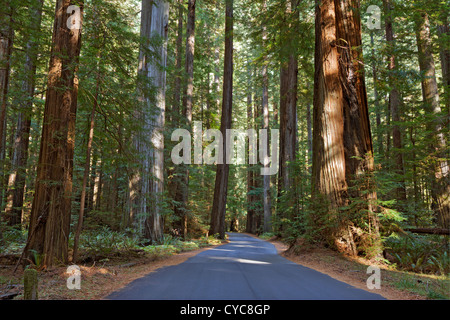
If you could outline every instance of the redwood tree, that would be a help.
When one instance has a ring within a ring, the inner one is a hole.
[[[68,263],[68,240],[70,229],[73,159],[74,155],[75,122],[77,107],[78,81],[76,74],[81,45],[81,29],[83,1],[57,0],[56,5],[53,33],[51,58],[50,58],[44,115],[36,182],[27,243],[23,253],[33,260],[33,252],[43,256],[43,265],[50,266],[56,262]],[[69,5],[77,5],[80,10],[80,21],[75,21],[74,28],[68,29],[70,19],[77,19],[77,14],[67,13]]]
[[[286,13],[285,17],[288,22],[284,28],[284,45],[280,71],[280,141],[279,182],[278,186],[279,190],[289,190],[293,183],[293,177],[289,172],[288,163],[294,161],[296,157],[297,137],[297,109],[298,65],[297,57],[298,58],[295,39],[298,39],[295,26],[298,19],[298,0],[292,0],[286,3]]]
[[[141,88],[139,93],[142,104],[142,109],[138,116],[142,130],[135,138],[136,148],[141,157],[137,169],[130,181],[130,195],[132,206],[130,216],[134,218],[141,235],[153,242],[160,242],[163,238],[163,220],[162,216],[164,184],[164,138],[163,133],[165,122],[165,101],[167,50],[168,20],[169,6],[168,2],[163,0],[151,1],[142,0],[142,4],[140,33],[144,47],[140,49],[138,74],[145,83],[152,83],[147,87]],[[156,58],[150,56],[149,51],[153,50],[156,54]],[[152,44],[152,38],[156,44]],[[150,90],[151,86],[156,90]]]
[[[210,234],[219,234],[219,238],[225,239],[225,216],[228,186],[229,166],[226,160],[227,155],[226,144],[226,130],[231,129],[232,115],[232,101],[233,79],[233,0],[226,0],[225,25],[225,46],[224,65],[223,88],[222,111],[220,132],[222,132],[223,142],[222,163],[217,164],[213,204],[211,215]]]
[[[372,143],[368,113],[367,97],[361,63],[361,35],[359,11],[359,1],[351,0],[323,0],[316,2],[316,38],[315,61],[314,115],[312,188],[315,201],[326,200],[330,224],[325,226],[325,236],[337,249],[356,255],[361,245],[371,245],[379,241],[378,222],[372,207],[372,202],[376,196],[370,189],[361,192],[361,186],[354,182],[369,174],[373,169]],[[366,199],[364,206],[358,208],[358,213],[367,212],[365,216],[356,216],[351,210],[340,210],[344,206],[350,205],[353,199]]]
[[[280,64],[280,122],[279,162],[278,181],[278,196],[281,197],[283,192],[289,192],[295,185],[294,181],[295,177],[292,171],[292,164],[296,159],[296,154],[298,145],[297,140],[297,101],[298,79],[298,28],[299,13],[298,8],[299,0],[292,0],[285,3],[285,11],[284,15],[285,23],[282,28],[282,52]],[[289,214],[286,210],[278,210],[277,214],[279,219],[286,218],[292,222],[296,213],[291,210]],[[288,198],[289,203],[288,207],[295,207],[294,201],[297,197],[293,195]],[[287,225],[283,223],[280,226],[281,231],[286,229]]]
[[[267,57],[265,54],[263,58],[262,75],[262,105],[263,119],[262,128],[269,131],[269,104],[268,89],[269,81],[268,76]],[[263,222],[264,220],[263,229],[264,232],[268,232],[272,231],[272,224],[271,220],[272,216],[271,207],[270,184],[270,175],[264,175],[263,178]],[[264,160],[264,166],[269,168],[269,144],[270,146],[269,134],[267,134],[266,147],[267,145],[267,153]],[[262,28],[262,33],[263,47],[267,45],[267,28],[263,23]],[[263,7],[263,11],[267,11],[267,5],[265,0],[264,0],[262,5]],[[275,152],[272,149],[271,152]]]
[[[15,8],[16,4],[11,1],[5,1],[0,8],[0,211],[3,207],[3,193],[5,188],[4,177],[4,162],[6,154],[6,129],[7,107],[7,98],[9,87],[9,82],[11,66],[11,56],[13,44],[13,38],[14,34],[13,25]]]
[[[195,10],[196,0],[188,0],[188,17],[186,31],[186,46],[185,65],[186,79],[183,98],[183,115],[184,123],[191,132],[193,108],[193,92],[194,86],[193,82],[194,78],[194,60],[195,38]],[[186,165],[182,164],[177,171],[178,171],[176,181],[176,197],[175,195],[176,204],[174,209],[175,215],[181,220],[180,228],[185,239],[187,235],[187,220],[188,214],[187,210],[189,177],[189,171]]]

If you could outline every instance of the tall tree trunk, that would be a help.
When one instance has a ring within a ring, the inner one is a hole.
[[[386,31],[386,40],[388,45],[389,55],[389,63],[388,67],[389,71],[389,83],[392,88],[389,94],[389,101],[390,111],[393,123],[392,127],[393,149],[392,151],[395,162],[394,167],[397,174],[400,185],[396,190],[396,197],[400,204],[406,204],[406,189],[404,175],[403,155],[401,150],[403,150],[401,133],[399,125],[400,119],[400,114],[399,110],[401,103],[401,97],[396,85],[396,65],[395,48],[393,26],[392,10],[390,0],[383,0],[386,17],[385,27]]]
[[[164,138],[163,134],[165,114],[165,98],[166,76],[165,70],[167,59],[167,44],[169,9],[169,3],[164,0],[147,1],[143,0],[141,16],[141,38],[147,41],[153,37],[157,37],[163,41],[159,47],[149,47],[157,52],[157,58],[146,56],[145,50],[141,50],[139,58],[139,68],[138,72],[142,77],[152,81],[152,85],[156,88],[155,96],[151,96],[147,90],[141,94],[143,105],[142,119],[144,136],[150,137],[150,143],[142,136],[138,137],[139,151],[143,158],[138,172],[133,179],[138,188],[135,199],[137,206],[136,218],[141,232],[144,237],[152,242],[160,242],[163,238],[163,221],[162,217],[164,177]]]
[[[0,211],[3,211],[4,201],[4,193],[6,186],[4,172],[4,162],[6,155],[6,133],[7,125],[6,127],[7,109],[7,97],[8,93],[12,50],[14,33],[13,30],[13,16],[15,9],[15,5],[10,2],[12,1],[7,1],[0,10]]]
[[[195,0],[188,0],[188,16],[186,32],[186,48],[185,67],[186,79],[183,98],[183,118],[185,121],[184,125],[192,132],[192,127],[193,87],[194,58],[195,40]],[[189,171],[186,164],[181,164],[178,173],[178,183],[176,201],[180,204],[175,206],[175,215],[181,219],[181,229],[183,237],[187,238],[187,224],[188,214],[187,210],[188,200]]]
[[[316,14],[315,69],[314,106],[313,117],[314,121],[313,142],[313,166],[312,170],[313,180],[313,195],[325,195],[331,208],[335,209],[346,204],[347,192],[347,184],[345,176],[345,160],[343,139],[344,129],[343,94],[339,77],[338,49],[336,45],[337,38],[335,5],[334,0],[316,1]]]
[[[289,40],[284,43],[285,51],[289,54],[285,54],[281,63],[280,75],[280,144],[278,180],[278,196],[281,196],[283,191],[288,192],[294,185],[294,175],[290,171],[290,163],[296,160],[297,142],[297,98],[298,76],[297,32],[296,26],[299,19],[298,4],[298,0],[292,0],[286,3],[286,9],[285,16],[288,21],[284,27],[285,38]],[[277,212],[280,217],[291,219],[286,212]],[[281,229],[284,229],[285,225],[281,225]]]
[[[214,90],[216,108],[217,112],[220,112],[220,49],[221,45],[219,40],[221,36],[217,35],[214,44],[214,86],[213,84]],[[221,0],[215,0],[216,2],[216,9],[218,13],[220,10],[220,4]],[[220,23],[219,19],[216,19],[215,29],[218,30],[220,27]]]
[[[25,99],[21,102],[18,117],[13,149],[12,168],[8,181],[8,194],[6,207],[5,211],[8,218],[9,225],[15,225],[21,222],[22,209],[24,197],[26,174],[26,163],[27,165],[29,139],[31,124],[31,119],[35,86],[36,64],[37,61],[38,47],[35,39],[38,35],[34,33],[40,29],[42,13],[43,0],[33,2],[33,6],[31,9],[33,13],[30,24],[30,28],[33,33],[27,36],[29,37],[26,46],[26,60],[24,68],[25,78],[22,84],[22,89]]]
[[[195,38],[195,10],[196,0],[188,0],[188,16],[186,34],[186,56],[185,61],[186,83],[184,90],[183,103],[183,111],[188,123],[186,124],[190,127],[192,120],[193,91],[193,82],[194,60]]]
[[[172,127],[179,128],[181,116],[180,111],[180,107],[183,75],[182,66],[182,59],[183,27],[183,20],[184,13],[183,0],[178,0],[178,16],[177,29],[176,52],[176,64],[175,62],[176,75],[174,81],[174,99],[172,109]],[[181,165],[179,165],[172,169],[168,175],[172,177],[171,181],[169,181],[168,185],[170,189],[169,193],[175,201],[173,208],[175,216],[180,218],[180,220],[173,223],[173,228],[178,234],[182,229],[182,207],[179,203],[183,204],[183,192],[179,190],[182,186],[182,183],[180,174],[182,174]]]
[[[268,89],[269,82],[268,75],[267,61],[267,57],[265,54],[263,58],[262,75],[262,104],[263,118],[262,129],[269,131],[269,112]],[[272,225],[271,221],[272,215],[271,208],[270,185],[270,175],[263,175],[263,215],[264,219],[263,230],[264,232],[268,232],[272,231]],[[267,152],[263,161],[263,166],[269,168],[269,152],[270,140],[268,132],[267,134],[267,141],[266,139]],[[262,31],[263,51],[267,41],[267,28],[264,24],[262,27]],[[265,0],[263,2],[263,12],[267,11],[267,4]]]
[[[315,67],[313,155],[313,196],[317,201],[326,200],[332,224],[326,227],[325,236],[337,249],[356,255],[359,247],[379,240],[378,221],[371,205],[376,195],[368,189],[351,190],[355,180],[363,178],[373,170],[373,155],[364,78],[360,64],[361,58],[361,40],[360,19],[357,13],[359,9],[359,1],[333,0],[316,1],[316,34]],[[347,210],[343,213],[339,208],[350,203],[351,198],[367,199],[367,204],[359,212],[367,212],[367,217],[363,218],[365,223],[358,223],[359,218]],[[363,231],[371,238],[368,243],[362,242],[364,238],[358,236]],[[366,224],[368,229],[361,230]]]
[[[435,213],[438,225],[443,228],[450,228],[450,178],[447,158],[445,153],[446,143],[443,131],[443,122],[440,120],[441,112],[438,89],[435,72],[435,66],[432,51],[429,18],[427,13],[421,12],[416,21],[416,33],[418,48],[420,70],[422,74],[422,87],[423,99],[427,113],[433,117],[428,123],[427,131],[432,132],[431,136],[430,151],[433,156],[433,162],[431,182],[431,186],[432,208]]]
[[[84,167],[84,171],[81,192],[81,196],[79,213],[78,220],[75,232],[73,249],[72,262],[76,264],[78,257],[78,246],[79,240],[83,225],[85,208],[86,196],[86,190],[89,177],[90,168],[91,160],[92,146],[94,135],[95,120],[95,116],[98,105],[98,100],[100,92],[100,80],[101,82],[100,66],[98,66],[95,92],[94,97],[92,110],[91,110],[89,131],[88,136],[86,151],[86,157]],[[100,62],[101,60],[101,55],[100,50],[97,57]],[[114,190],[116,190],[116,186],[114,186]],[[114,205],[113,210],[116,209]]]
[[[254,212],[252,222],[252,229],[254,234],[258,234],[262,231],[261,227],[263,222],[264,206],[264,191],[260,192],[259,190],[263,190],[263,177],[260,172],[260,166],[258,165],[253,173],[253,188],[255,192],[253,197],[254,205]],[[253,121],[255,125],[257,140],[259,140],[261,136],[259,130],[262,126],[263,115],[262,102],[263,96],[262,91],[260,86],[258,91],[256,86],[255,91],[259,94],[255,94],[254,105],[253,107],[254,111],[254,117]],[[257,69],[255,65],[254,74],[257,75]],[[258,151],[259,152],[261,148],[259,148]]]
[[[177,29],[176,52],[176,66],[175,64],[176,74],[174,86],[174,100],[172,112],[172,123],[176,126],[178,125],[180,116],[180,109],[182,76],[182,52],[183,30],[183,10],[184,12],[183,4],[183,0],[178,0],[178,20]]]
[[[48,77],[48,85],[46,95],[43,125],[35,189],[35,194],[33,202],[27,244],[24,249],[24,254],[33,260],[32,250],[43,256],[43,265],[50,266],[57,262],[68,263],[68,238],[70,230],[73,161],[74,153],[75,123],[77,106],[78,80],[76,74],[81,45],[81,20],[79,29],[68,29],[67,21],[74,18],[67,11],[68,7],[76,1],[66,0],[57,0],[56,5],[51,54]],[[82,0],[75,3],[80,6],[80,18],[82,21],[83,4]]]
[[[253,222],[255,213],[254,204],[255,198],[253,194],[254,182],[254,177],[255,173],[253,170],[254,166],[250,165],[250,155],[252,152],[256,152],[256,150],[250,150],[251,146],[249,146],[248,154],[248,158],[247,183],[247,211],[246,232],[251,233],[255,233]],[[251,77],[252,79],[252,74],[249,61],[247,61],[247,76],[248,74],[247,83],[247,129],[255,129],[254,127],[253,112],[252,108],[253,104],[252,99],[252,84]]]
[[[225,239],[225,217],[228,186],[229,166],[226,160],[228,152],[226,149],[226,130],[231,129],[232,115],[232,101],[233,79],[233,0],[226,0],[225,25],[225,45],[224,68],[223,93],[222,108],[221,125],[220,130],[224,138],[223,141],[222,164],[217,164],[216,176],[213,203],[211,218],[210,230],[209,235],[219,234],[220,239]]]
[[[296,158],[296,146],[297,134],[296,117],[297,85],[297,70],[298,72],[296,56],[291,55],[288,63],[281,67],[280,81],[280,140],[279,183],[278,187],[279,191],[284,190],[289,190],[293,183],[293,177],[289,172],[289,162],[293,162]]]

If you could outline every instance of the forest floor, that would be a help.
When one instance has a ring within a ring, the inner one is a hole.
[[[179,264],[201,252],[218,246],[226,242],[225,240],[223,243],[189,251],[183,252],[168,256],[152,257],[144,256],[131,258],[111,259],[101,262],[96,261],[90,264],[79,264],[81,275],[81,289],[68,290],[67,285],[67,281],[70,275],[66,273],[68,266],[54,267],[39,271],[39,284],[38,295],[39,300],[96,300],[103,299],[111,293],[124,287],[131,282],[148,274],[160,268]],[[10,293],[19,293],[14,299],[17,300],[23,299],[23,270],[20,266],[16,272],[17,273],[13,273],[14,265],[0,265],[0,296]]]
[[[68,290],[67,285],[68,274],[66,274],[67,266],[56,267],[39,272],[39,299],[46,300],[94,300],[103,299],[113,292],[122,288],[134,280],[144,276],[162,267],[179,264],[201,252],[219,246],[213,245],[208,247],[157,258],[141,257],[114,259],[83,265],[79,265],[81,270],[81,290]],[[276,247],[279,254],[293,262],[326,274],[338,280],[349,284],[357,288],[370,291],[365,284],[370,275],[366,273],[368,267],[371,263],[363,259],[357,259],[348,257],[328,249],[315,247],[305,247],[290,251],[286,244],[279,240],[274,238],[267,240]],[[391,270],[387,267],[380,266],[381,272],[381,289],[371,290],[390,300],[400,300],[449,299],[450,280],[441,277]],[[13,292],[19,293],[14,299],[23,299],[23,271],[20,267],[14,275],[12,265],[0,265],[0,296]]]

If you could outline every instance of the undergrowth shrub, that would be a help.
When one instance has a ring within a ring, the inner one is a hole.
[[[449,246],[448,241],[444,241],[437,235],[410,235],[406,236],[392,235],[385,240],[385,248],[386,254],[390,262],[395,263],[398,268],[408,271],[441,275],[450,275],[450,267]]]
[[[8,226],[4,223],[1,223],[0,228],[2,228],[1,233],[2,237],[0,240],[0,254],[11,254],[16,255],[20,254],[24,247],[26,242],[27,236],[27,231],[16,227],[12,227]]]
[[[97,260],[105,258],[135,256],[142,252],[146,255],[155,258],[166,257],[177,253],[194,250],[208,246],[222,244],[221,240],[217,239],[213,236],[203,237],[197,240],[184,241],[166,233],[161,243],[143,246],[141,243],[141,239],[136,232],[131,229],[127,229],[121,232],[112,230],[108,227],[104,226],[96,230],[86,230],[80,234],[80,243],[79,247],[82,254],[82,260]],[[69,246],[73,247],[73,237],[70,238]]]
[[[113,256],[126,253],[139,248],[139,238],[134,234],[130,235],[128,231],[119,232],[117,231],[113,231],[108,227],[104,226],[97,230],[88,230],[80,234],[80,251],[84,252],[87,257],[100,257]],[[73,240],[72,238],[70,245],[73,245]]]

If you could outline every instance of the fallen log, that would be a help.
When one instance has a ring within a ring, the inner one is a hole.
[[[12,300],[21,293],[17,292],[10,292],[12,293],[8,293],[0,295],[0,300]]]
[[[405,228],[404,231],[408,231],[413,233],[426,234],[431,234],[446,235],[450,235],[450,231],[449,229],[439,228]]]

